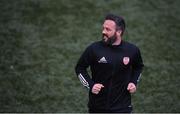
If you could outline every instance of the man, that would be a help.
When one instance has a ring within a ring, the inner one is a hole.
[[[136,93],[136,87],[142,71],[143,66],[143,62],[141,57],[140,50],[134,45],[124,41],[122,37],[125,30],[125,23],[123,18],[112,14],[108,14],[105,18],[102,31],[103,39],[88,46],[80,58],[76,66],[75,70],[78,77],[84,86],[89,89],[89,101],[88,105],[90,114],[92,112],[98,112],[111,113],[115,112],[118,113],[122,112],[125,113],[132,112],[131,97],[131,93]],[[92,75],[90,76],[87,71],[87,69],[90,65]]]

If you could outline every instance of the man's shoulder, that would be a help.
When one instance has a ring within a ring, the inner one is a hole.
[[[135,49],[139,49],[136,45],[127,41],[123,41],[124,45],[126,48]]]
[[[134,44],[126,41],[124,41],[124,45],[123,46],[126,51],[134,53],[135,51],[135,53],[140,51],[140,49],[138,48],[139,47]]]

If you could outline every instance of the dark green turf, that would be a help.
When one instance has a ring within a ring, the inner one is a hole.
[[[121,15],[125,18],[127,24],[127,28],[123,39],[136,44],[141,50],[145,66],[141,80],[138,86],[137,93],[133,95],[134,112],[180,112],[180,61],[180,12],[179,8],[180,4],[180,0],[94,0],[1,0],[0,3],[0,112],[87,112],[88,91],[81,85],[74,72],[74,67],[80,55],[89,44],[93,42],[101,39],[101,31],[104,15],[110,12]]]

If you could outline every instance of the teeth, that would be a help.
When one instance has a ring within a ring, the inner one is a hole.
[[[105,36],[103,37],[107,39],[107,36]]]

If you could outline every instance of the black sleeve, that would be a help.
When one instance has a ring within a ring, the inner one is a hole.
[[[132,74],[131,81],[132,82],[136,85],[138,84],[136,83],[138,83],[141,76],[142,70],[144,65],[143,62],[140,51],[137,47],[137,49],[135,55],[134,55],[132,68],[133,72]]]
[[[75,69],[77,75],[79,79],[83,85],[84,86],[91,90],[94,84],[94,83],[89,75],[87,71],[87,68],[92,64],[93,60],[93,55],[91,46],[89,46],[83,53],[78,61],[76,66]]]

